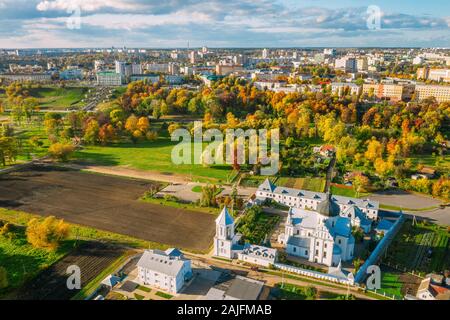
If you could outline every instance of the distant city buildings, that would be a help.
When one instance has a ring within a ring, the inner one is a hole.
[[[414,92],[414,85],[392,84],[387,84],[381,83],[379,84],[363,84],[362,93],[370,97],[371,96],[381,99],[389,100],[394,101],[410,100]]]
[[[123,78],[122,77],[120,73],[118,73],[111,71],[100,71],[102,72],[97,72],[97,84],[101,86],[118,86],[122,85]]]
[[[0,74],[0,78],[5,80],[22,82],[26,81],[43,82],[51,81],[53,76],[49,73],[35,73],[29,74],[21,73],[19,74],[7,73],[5,74]]]
[[[335,62],[335,68],[349,73],[356,72],[357,70],[357,62],[355,58],[353,57],[341,57],[343,58],[336,59]]]
[[[440,82],[450,82],[450,69],[432,69],[428,67],[423,67],[425,68],[421,68],[417,69],[417,74],[416,72],[417,79],[422,80],[428,80]]]
[[[450,101],[450,86],[434,85],[416,85],[415,88],[415,92],[416,100],[422,100],[431,97],[435,97],[437,102],[446,102]]]

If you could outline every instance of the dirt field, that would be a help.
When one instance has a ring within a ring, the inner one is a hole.
[[[122,249],[96,242],[91,242],[84,244],[40,274],[22,287],[17,293],[16,298],[22,300],[68,300],[78,293],[79,290],[69,290],[67,287],[67,279],[69,275],[66,272],[67,268],[72,265],[79,266],[81,273],[81,287],[86,285],[110,265],[124,253],[124,249]]]
[[[151,186],[152,182],[118,178],[110,176],[86,173],[74,170],[45,166],[36,166],[13,173],[0,175],[0,206],[6,208],[44,215],[54,215],[69,222],[94,227],[100,229],[186,249],[197,250],[205,250],[209,248],[215,231],[213,215],[147,203],[137,201]]]

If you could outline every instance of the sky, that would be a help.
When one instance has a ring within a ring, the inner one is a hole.
[[[60,48],[105,47],[179,48],[192,47],[316,47],[450,47],[450,0],[250,0],[0,0],[0,48]]]

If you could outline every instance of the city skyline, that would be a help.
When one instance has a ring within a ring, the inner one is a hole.
[[[22,1],[0,0],[0,18],[4,22],[0,28],[0,48],[55,48],[110,47],[185,48],[189,42],[191,47],[204,46],[222,48],[299,47],[450,47],[449,15],[450,5],[442,0],[424,3],[417,1],[398,1],[394,3],[382,0],[374,1],[356,1],[348,0],[339,2],[316,0],[295,1],[289,0],[267,1],[211,1],[195,0],[160,3],[153,1],[107,0],[97,1],[83,0],[67,1]],[[380,29],[369,30],[367,23],[369,6],[378,6],[381,11]],[[79,29],[77,23],[77,12],[74,8],[80,8]]]

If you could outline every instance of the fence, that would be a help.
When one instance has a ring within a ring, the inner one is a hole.
[[[400,228],[404,221],[404,216],[400,213],[398,220],[394,224],[391,229],[382,239],[378,244],[375,249],[368,258],[358,271],[355,276],[355,283],[359,284],[363,282],[367,276],[367,269],[368,267],[377,263],[381,256],[395,237]]]
[[[274,266],[275,267],[281,270],[305,276],[337,283],[348,285],[348,284],[353,285],[353,280],[336,276],[329,274],[327,274],[316,271],[304,269],[297,267],[292,266],[279,263],[275,263]]]

